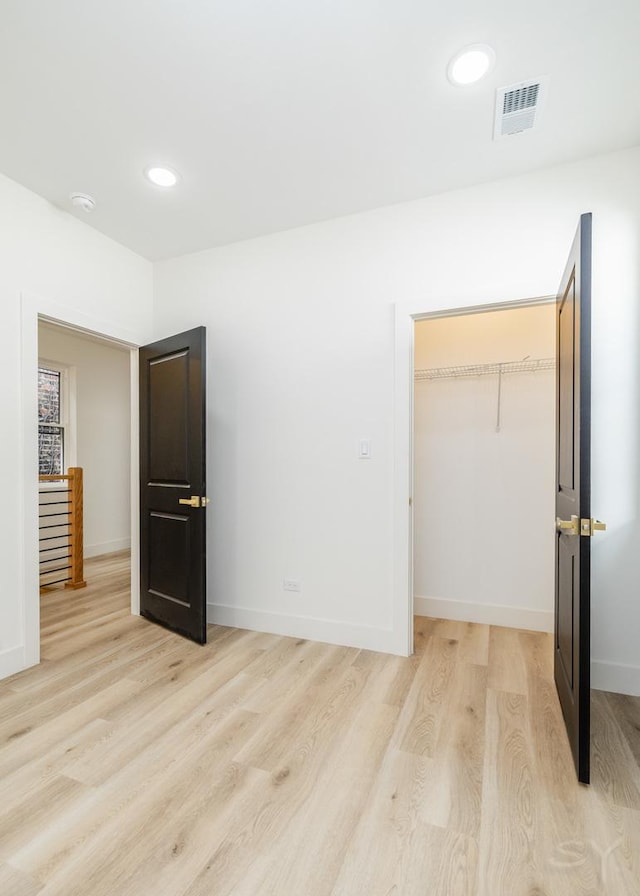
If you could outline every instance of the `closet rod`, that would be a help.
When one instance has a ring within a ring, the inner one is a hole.
[[[426,369],[416,369],[414,375],[415,381],[431,380],[449,378],[491,375],[501,375],[510,373],[531,372],[543,370],[554,370],[556,365],[555,358],[530,359],[526,358],[520,361],[516,361],[432,368]]]

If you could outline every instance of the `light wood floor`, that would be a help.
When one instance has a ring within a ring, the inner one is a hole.
[[[558,896],[640,894],[640,716],[637,701],[597,694],[594,700],[594,786],[577,786],[553,684],[550,636],[462,623],[417,619],[415,656],[409,659],[212,626],[208,646],[202,649],[128,613],[128,557],[115,556],[88,564],[86,591],[54,591],[42,598],[42,664],[0,684],[0,895],[5,896],[421,896]]]

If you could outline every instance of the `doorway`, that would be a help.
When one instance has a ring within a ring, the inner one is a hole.
[[[131,533],[131,427],[130,349],[112,340],[84,333],[43,320],[38,321],[38,441],[40,473],[48,475],[66,474],[71,467],[83,470],[83,503],[81,509],[84,533],[81,555],[85,566],[84,580],[87,581],[87,568],[100,569],[99,565],[89,562],[94,558],[117,560],[126,567],[130,579]],[[65,584],[65,567],[70,561],[67,518],[51,511],[68,511],[66,482],[43,481],[40,485],[39,499],[41,520],[40,544],[41,610],[47,608],[51,618],[53,605],[59,604],[65,611],[64,618],[69,626],[82,619],[66,612],[75,605],[81,615],[84,604],[81,594],[74,602]]]
[[[130,424],[130,475],[131,587],[130,612],[139,615],[139,509],[138,486],[139,473],[138,450],[138,347],[144,340],[144,334],[132,333],[109,323],[40,297],[24,294],[21,298],[21,326],[22,332],[21,381],[22,427],[20,435],[21,449],[21,466],[18,474],[22,482],[23,499],[21,509],[23,589],[24,668],[38,664],[40,660],[40,633],[38,481],[34,473],[38,465],[38,420],[37,405],[38,329],[40,320],[92,338],[102,339],[119,345],[129,356],[129,382],[131,409]]]
[[[421,616],[548,632],[553,631],[554,531],[548,522],[554,518],[555,424],[555,303],[541,304],[419,320],[414,323],[413,532],[414,614]]]
[[[413,613],[414,608],[413,507],[414,475],[414,353],[415,325],[417,321],[529,307],[555,302],[555,296],[545,296],[468,306],[444,306],[426,311],[423,302],[418,300],[409,304],[399,303],[395,306],[394,362],[394,441],[393,540],[395,561],[393,571],[393,651],[401,655],[412,655],[414,646]]]

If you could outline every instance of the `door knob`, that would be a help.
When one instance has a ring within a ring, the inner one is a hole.
[[[580,535],[580,520],[576,515],[572,515],[570,520],[563,520],[559,518],[556,518],[556,530],[562,533],[570,535]]]

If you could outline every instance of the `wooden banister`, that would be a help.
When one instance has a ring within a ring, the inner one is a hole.
[[[69,510],[47,515],[54,518],[67,517],[66,521],[54,522],[48,529],[64,528],[68,531],[50,536],[54,539],[66,539],[68,544],[68,553],[63,556],[58,551],[66,549],[61,546],[58,550],[58,545],[41,551],[41,555],[49,550],[55,553],[50,561],[41,562],[41,588],[46,588],[53,584],[64,582],[66,588],[80,589],[86,586],[83,571],[84,552],[83,537],[83,469],[78,467],[70,467],[67,474],[49,475],[39,475],[39,483],[63,482],[68,483],[68,489],[62,490],[70,497],[64,502]],[[62,579],[58,578],[54,582],[43,580],[48,571],[54,573],[68,570],[68,574]],[[54,569],[47,565],[59,561],[64,562],[68,558],[68,566]],[[44,503],[45,508],[52,505]]]
[[[70,518],[71,580],[65,584],[65,588],[79,589],[86,586],[83,573],[84,548],[83,541],[83,469],[79,467],[70,467],[68,477],[71,491],[70,498],[70,506],[71,514]]]

